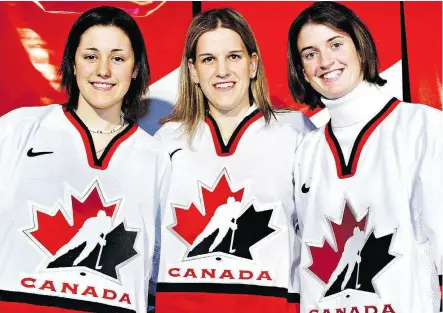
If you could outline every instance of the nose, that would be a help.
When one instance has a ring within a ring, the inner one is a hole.
[[[111,72],[110,68],[109,61],[104,58],[103,58],[98,62],[97,71],[97,76],[98,76],[102,78],[107,78],[111,76]]]
[[[324,53],[322,53],[320,59],[320,66],[322,70],[326,70],[330,68],[333,65],[334,61],[330,54],[331,53],[326,52]]]
[[[218,77],[222,78],[228,76],[229,74],[229,69],[227,65],[227,63],[224,59],[220,59],[217,64],[216,72],[217,76]]]

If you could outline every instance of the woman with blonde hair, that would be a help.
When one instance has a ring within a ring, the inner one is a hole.
[[[255,313],[266,312],[294,312],[299,303],[298,290],[292,286],[292,278],[296,273],[299,250],[294,230],[293,171],[292,166],[294,153],[303,136],[290,127],[278,123],[271,105],[259,49],[251,29],[243,17],[233,9],[215,9],[195,16],[188,31],[180,72],[179,97],[172,115],[163,120],[163,126],[156,135],[169,150],[172,162],[172,182],[162,228],[162,249],[156,301],[156,312],[222,313],[233,312]]]

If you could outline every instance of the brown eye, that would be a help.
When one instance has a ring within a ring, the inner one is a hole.
[[[206,57],[202,59],[202,63],[212,63],[210,62],[214,61],[214,57]]]
[[[119,63],[126,61],[121,57],[114,57],[113,60],[114,61],[118,63]]]
[[[304,57],[309,60],[315,57],[316,53],[317,52],[311,51],[313,52],[310,52],[306,54],[305,55]]]
[[[340,49],[343,44],[344,43],[338,42],[334,43],[332,45],[333,50],[337,50]]]
[[[85,55],[84,58],[85,60],[92,61],[97,59],[98,58],[94,55]]]

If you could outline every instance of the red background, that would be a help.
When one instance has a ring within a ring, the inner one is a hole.
[[[88,9],[105,4],[104,2],[0,2],[0,26],[2,37],[2,48],[0,49],[2,101],[0,105],[0,116],[16,107],[42,105],[52,103],[62,103],[67,97],[57,89],[59,80],[54,76],[60,63],[66,38],[72,25],[81,13]],[[401,24],[400,2],[345,2],[367,25],[375,39],[381,62],[381,70],[384,71],[403,59],[409,75],[403,71],[395,79],[409,81],[411,102],[423,103],[442,109],[442,2],[404,2],[405,33],[402,33]],[[204,1],[200,3],[202,10],[219,7],[232,7],[245,16],[255,33],[261,50],[274,105],[281,107],[291,107],[302,110],[310,117],[313,113],[291,99],[287,85],[286,62],[287,32],[293,19],[312,2],[243,2],[239,1],[215,2]],[[185,33],[192,18],[193,8],[199,3],[185,2],[156,2],[152,3],[132,2],[113,2],[109,4],[127,10],[135,18],[142,30],[146,43],[152,74],[152,83],[156,82],[170,73],[179,66],[183,49]],[[402,38],[407,44],[407,60],[402,50]],[[408,93],[407,87],[402,94]],[[407,94],[404,100],[408,100]]]

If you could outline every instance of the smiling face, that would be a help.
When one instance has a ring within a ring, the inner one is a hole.
[[[337,31],[325,25],[308,23],[301,30],[298,38],[297,45],[301,57],[304,75],[307,82],[319,93],[324,97],[330,99],[335,99],[344,96],[355,88],[363,79],[359,57],[352,39],[345,33]]]
[[[121,107],[123,99],[129,88],[131,83],[131,79],[136,77],[137,73],[134,69],[135,60],[133,50],[129,38],[120,28],[112,26],[93,26],[83,33],[75,55],[75,71],[76,79],[80,92],[78,103],[80,105],[89,105],[97,109],[106,109],[117,106]]]
[[[211,110],[216,110],[225,114],[229,112],[241,112],[248,109],[250,105],[249,90],[251,78],[255,77],[257,69],[258,57],[254,52],[250,57],[241,38],[235,31],[225,28],[218,28],[214,30],[206,32],[199,38],[196,48],[196,61],[189,60],[188,65],[193,81],[199,84],[208,101]]]

